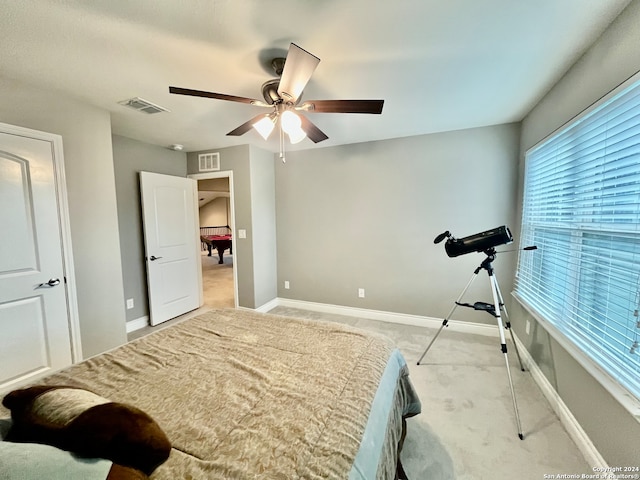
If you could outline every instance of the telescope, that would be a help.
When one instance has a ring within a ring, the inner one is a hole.
[[[447,231],[439,235],[434,240],[435,245],[441,242],[446,238],[445,251],[449,257],[455,257],[474,252],[486,252],[497,246],[511,243],[513,240],[512,234],[507,226],[502,226],[462,238],[456,239]]]
[[[496,228],[458,239],[452,236],[450,232],[446,231],[435,238],[434,243],[441,243],[446,237],[445,249],[448,257],[455,257],[473,252],[484,252],[486,257],[479,266],[475,269],[471,278],[455,302],[452,308],[441,324],[440,328],[427,347],[416,364],[421,365],[422,360],[441,332],[448,324],[449,320],[458,306],[469,307],[475,310],[485,311],[495,317],[498,324],[501,343],[501,350],[504,355],[518,431],[518,437],[523,441],[523,437],[507,353],[507,346],[503,329],[508,329],[511,333],[512,340],[520,363],[520,369],[524,371],[513,332],[507,314],[506,307],[499,288],[492,263],[496,257],[496,246],[512,243],[513,238],[508,227],[501,226]],[[460,302],[464,295],[481,270],[486,270],[491,286],[493,303],[477,302],[472,304]],[[536,250],[536,245],[522,248],[522,250]],[[507,321],[503,325],[502,316],[503,310]]]

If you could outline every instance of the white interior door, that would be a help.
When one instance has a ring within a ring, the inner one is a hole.
[[[46,138],[30,138],[27,130],[0,124],[0,391],[71,364],[73,359],[71,329],[63,256],[60,213],[55,181],[54,154],[61,148],[56,148],[57,135]]]
[[[150,325],[155,325],[197,308],[202,304],[202,289],[198,281],[200,261],[198,227],[196,219],[197,205],[197,183],[191,179],[147,172],[140,173],[148,288],[150,317]]]

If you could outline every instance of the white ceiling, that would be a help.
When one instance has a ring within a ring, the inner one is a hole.
[[[186,152],[249,143],[277,152],[277,141],[266,142],[253,130],[241,137],[228,137],[224,134],[265,110],[245,104],[168,94],[169,85],[261,99],[261,84],[275,76],[267,65],[274,56],[284,56],[291,41],[322,59],[305,90],[303,99],[385,99],[383,115],[337,114],[307,114],[330,138],[316,145],[307,139],[290,149],[303,149],[376,140],[519,121],[624,8],[630,0],[168,0],[3,0],[0,12],[0,75],[64,93],[111,112],[113,133],[159,145],[183,144]],[[147,115],[123,107],[117,102],[137,96],[167,108],[171,112]]]

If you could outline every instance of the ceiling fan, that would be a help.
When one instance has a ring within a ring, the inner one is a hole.
[[[240,136],[255,128],[266,141],[278,122],[280,127],[280,156],[284,159],[283,151],[284,133],[288,135],[291,143],[297,143],[307,137],[315,143],[325,140],[329,137],[300,112],[325,113],[348,113],[381,114],[384,100],[310,100],[300,103],[303,91],[321,59],[291,42],[286,58],[275,58],[271,64],[279,78],[268,81],[262,85],[263,101],[249,98],[170,86],[169,93],[225,100],[248,104],[271,109],[270,113],[263,113],[252,118],[228,133],[229,136]]]

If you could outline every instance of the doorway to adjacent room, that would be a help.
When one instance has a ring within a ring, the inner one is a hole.
[[[222,251],[221,259],[216,248],[208,249],[206,244],[201,241],[201,277],[204,306],[214,308],[237,308],[237,291],[236,262],[237,254],[233,244],[235,240],[233,236],[235,225],[234,215],[233,178],[231,171],[190,175],[189,177],[197,180],[198,188],[199,226],[203,234],[213,227],[229,227],[229,231],[232,235],[231,247]]]

